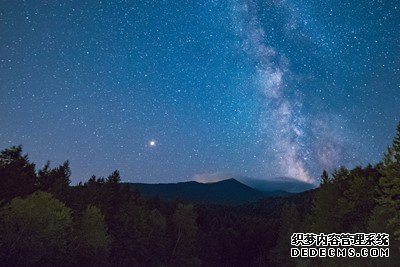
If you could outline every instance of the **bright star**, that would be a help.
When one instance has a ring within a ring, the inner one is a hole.
[[[156,141],[154,140],[150,140],[149,143],[150,148],[151,147],[155,147],[156,145]]]

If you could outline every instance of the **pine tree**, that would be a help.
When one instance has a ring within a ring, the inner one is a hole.
[[[379,164],[378,169],[382,176],[379,180],[379,184],[377,187],[377,195],[376,199],[377,205],[373,211],[368,222],[368,230],[371,232],[384,232],[390,234],[390,258],[385,259],[386,266],[393,266],[400,261],[400,123],[399,123],[396,135],[392,145],[388,149],[384,156],[383,162]]]
[[[325,170],[323,170],[323,172],[321,176],[321,184],[327,184],[331,182],[331,180],[329,176],[327,171]]]
[[[350,184],[347,190],[345,190],[337,201],[338,205],[338,214],[341,219],[341,231],[348,232],[361,232],[366,230],[369,217],[376,204],[374,200],[375,192],[375,188],[379,180],[380,176],[379,172],[373,167],[370,165],[364,169],[357,167],[350,172]]]
[[[112,174],[107,177],[107,183],[113,184],[117,184],[121,181],[120,174],[118,170],[115,170]]]
[[[320,188],[317,191],[314,198],[311,216],[312,225],[311,226],[311,230],[314,232],[334,232],[338,231],[339,224],[338,223],[339,220],[337,210],[337,201],[340,196],[339,184],[343,177],[345,171],[342,167],[339,171],[335,171],[331,179],[325,171],[322,176],[321,175],[322,180]]]
[[[45,191],[50,193],[55,197],[61,200],[65,200],[69,188],[71,172],[68,161],[65,161],[63,164],[53,169],[50,168],[50,162],[47,162],[43,168],[38,172],[37,183],[37,188],[42,191]]]
[[[35,165],[29,162],[28,156],[22,154],[22,146],[13,146],[13,147],[0,151],[0,201],[3,200],[8,201],[15,197],[19,196],[24,197],[34,192],[35,188],[36,177],[35,170]]]
[[[400,241],[400,122],[397,127],[397,132],[392,145],[385,154],[382,166],[379,170],[382,175],[382,177],[379,182],[379,190],[380,194],[377,200],[380,206],[385,207],[386,212],[390,212],[389,219],[387,222],[388,229],[393,229],[393,233],[395,238]]]

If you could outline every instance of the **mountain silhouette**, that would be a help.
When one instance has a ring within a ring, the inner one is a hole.
[[[316,185],[301,181],[293,178],[287,177],[278,177],[266,179],[258,179],[246,177],[237,177],[236,179],[242,183],[250,187],[259,191],[268,193],[272,192],[283,191],[281,192],[298,193],[313,189],[317,186]]]
[[[205,204],[228,204],[235,205],[253,202],[266,197],[288,195],[289,193],[282,191],[261,192],[240,182],[233,178],[213,183],[201,183],[194,181],[175,183],[145,184],[146,183],[126,183],[131,189],[139,191],[142,196],[146,198],[159,197],[162,199],[171,200],[181,200],[194,203]]]

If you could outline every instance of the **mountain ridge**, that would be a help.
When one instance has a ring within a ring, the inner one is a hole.
[[[194,203],[203,204],[228,204],[235,205],[253,202],[267,197],[280,196],[285,196],[290,195],[290,193],[279,190],[267,192],[262,192],[249,186],[234,178],[230,178],[221,181],[208,183],[201,183],[196,181],[192,181],[173,183],[159,183],[155,184],[139,183],[123,183],[133,190],[137,190],[143,197],[147,198],[160,197],[161,199],[172,200],[181,200]]]

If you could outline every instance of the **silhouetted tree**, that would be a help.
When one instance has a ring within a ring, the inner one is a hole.
[[[321,184],[327,184],[331,182],[331,180],[329,176],[327,171],[325,170],[323,170],[323,172],[321,176]]]
[[[391,147],[389,147],[384,157],[383,163],[380,169],[382,176],[379,182],[379,196],[377,200],[380,205],[385,208],[388,216],[387,227],[389,229],[393,229],[392,233],[396,239],[400,241],[400,122],[397,127],[397,132]]]
[[[347,169],[342,168],[334,172],[333,177],[329,182],[326,182],[326,177],[328,177],[326,171],[323,175],[322,180],[320,187],[317,191],[313,203],[313,207],[310,219],[312,223],[310,230],[314,232],[335,232],[339,230],[339,217],[337,203],[337,201],[341,194],[340,188],[347,175]]]
[[[35,186],[36,178],[35,169],[35,165],[29,162],[28,156],[22,154],[22,146],[13,146],[13,147],[5,149],[0,152],[0,200],[4,200],[7,202],[13,198],[19,196],[23,197],[28,195],[35,191]]]
[[[118,170],[115,170],[112,174],[108,176],[104,185],[102,188],[103,192],[104,190],[103,197],[101,200],[102,204],[102,209],[106,219],[109,225],[113,223],[114,219],[117,209],[121,204],[122,200],[122,196],[120,190],[120,184],[119,184],[121,180],[120,175]]]
[[[119,171],[117,170],[115,170],[112,174],[108,176],[106,181],[108,182],[106,183],[112,184],[116,184],[120,183],[121,180]]]
[[[53,196],[61,200],[65,200],[69,188],[71,172],[68,161],[66,161],[61,165],[52,169],[50,167],[50,162],[47,162],[43,168],[38,171],[37,181],[37,185],[38,190],[39,190],[51,193]]]
[[[397,264],[400,260],[400,122],[397,127],[397,132],[394,140],[392,144],[388,149],[384,156],[384,158],[378,169],[382,176],[377,187],[377,195],[376,199],[377,205],[373,211],[368,222],[369,230],[373,232],[382,232],[389,233],[391,237],[390,242],[390,259],[385,259],[384,263],[388,266]]]
[[[348,187],[341,195],[337,202],[338,208],[338,218],[340,218],[340,230],[343,232],[361,232],[366,230],[368,225],[368,220],[372,210],[375,208],[375,203],[374,199],[375,195],[375,188],[379,180],[380,176],[379,172],[373,167],[370,165],[365,168],[357,167],[349,172],[349,176],[350,182]]]

